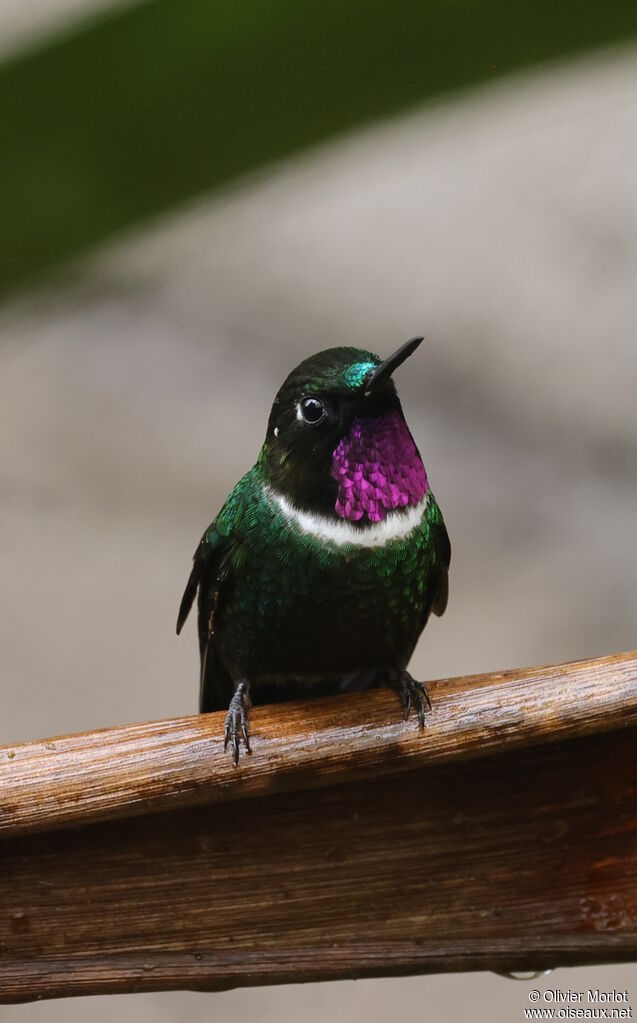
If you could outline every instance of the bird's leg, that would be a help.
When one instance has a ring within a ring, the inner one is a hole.
[[[424,684],[415,680],[405,669],[393,673],[390,677],[390,683],[399,693],[403,705],[405,721],[408,717],[412,706],[416,710],[421,730],[425,724],[425,708],[431,711],[431,702],[426,688]]]
[[[238,763],[240,750],[239,744],[241,735],[245,744],[247,754],[251,754],[248,725],[248,711],[251,704],[249,696],[249,680],[243,679],[238,684],[230,702],[225,722],[224,739],[224,751],[231,741],[235,767]]]

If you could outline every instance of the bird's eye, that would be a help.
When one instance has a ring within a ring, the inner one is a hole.
[[[309,396],[302,399],[300,403],[300,408],[303,419],[308,423],[314,425],[319,423],[325,417],[325,408],[322,402],[318,399],[314,397]]]

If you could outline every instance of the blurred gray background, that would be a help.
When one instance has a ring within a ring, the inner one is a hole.
[[[194,625],[177,641],[173,628],[194,545],[233,484],[257,457],[273,395],[287,372],[307,354],[329,345],[359,344],[385,355],[411,334],[423,332],[428,340],[398,380],[403,405],[448,525],[453,550],[449,609],[425,631],[412,664],[416,675],[430,678],[599,655],[637,646],[637,343],[637,50],[626,47],[529,72],[422,107],[264,171],[234,189],[183,208],[124,240],[107,243],[66,277],[33,286],[0,306],[0,394],[1,692],[0,742],[6,743],[118,723],[190,713],[196,710],[197,661]],[[220,995],[169,994],[87,999],[0,1009],[1,1020],[161,1020],[386,1019],[398,1012],[406,1020],[509,1022],[523,1018],[529,987],[486,974],[239,991]],[[545,982],[554,988],[627,987],[637,1003],[635,967],[559,971]],[[37,12],[7,3],[7,25],[17,34],[38,23]]]

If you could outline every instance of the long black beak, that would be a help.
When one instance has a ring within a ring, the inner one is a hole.
[[[388,379],[394,372],[419,346],[424,339],[422,336],[417,336],[410,339],[398,348],[398,350],[385,360],[370,374],[365,383],[365,393],[369,392],[382,382]]]

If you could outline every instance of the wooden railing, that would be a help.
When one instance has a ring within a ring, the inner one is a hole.
[[[512,970],[637,959],[637,655],[629,653],[579,663],[431,682],[433,709],[423,735],[411,721],[400,721],[396,697],[387,691],[252,709],[253,755],[243,756],[237,769],[222,748],[223,713],[123,727],[0,748],[0,1002],[66,995],[184,988],[217,989],[243,985],[465,969]]]

